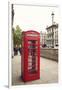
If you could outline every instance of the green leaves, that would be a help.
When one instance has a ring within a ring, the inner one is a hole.
[[[20,25],[17,25],[15,30],[13,27],[13,34],[14,46],[17,45],[19,46],[21,43],[22,33],[22,29],[18,26]]]

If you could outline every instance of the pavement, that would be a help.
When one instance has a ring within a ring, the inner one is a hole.
[[[45,84],[54,83],[58,83],[58,62],[48,59],[40,57],[40,79],[38,80],[31,81],[27,82],[23,82],[20,77],[21,75],[21,56],[19,55],[15,56],[14,55],[14,59],[13,57],[11,64],[12,62],[12,85],[25,85],[38,84]]]

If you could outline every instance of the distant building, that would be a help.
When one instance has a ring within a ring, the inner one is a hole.
[[[46,47],[46,32],[42,32],[41,30],[40,35],[40,42],[42,48],[45,44]]]
[[[47,45],[48,47],[57,48],[58,46],[58,24],[53,23],[52,25],[46,28],[47,32],[47,39],[46,42],[47,40]]]

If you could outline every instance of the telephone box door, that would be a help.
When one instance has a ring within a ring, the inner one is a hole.
[[[28,70],[27,76],[28,80],[33,80],[41,78],[40,77],[40,69],[39,71],[40,64],[40,60],[39,62],[40,55],[39,57],[40,53],[39,54],[40,51],[39,42],[38,38],[32,40],[30,37],[27,41],[27,46],[28,50],[27,51],[28,59],[28,63],[27,72]]]

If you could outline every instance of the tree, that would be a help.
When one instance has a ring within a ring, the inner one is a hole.
[[[16,44],[17,45],[19,46],[21,43],[22,33],[22,29],[20,29],[19,25],[17,25],[15,30],[13,27],[13,34],[14,46],[14,48]]]

